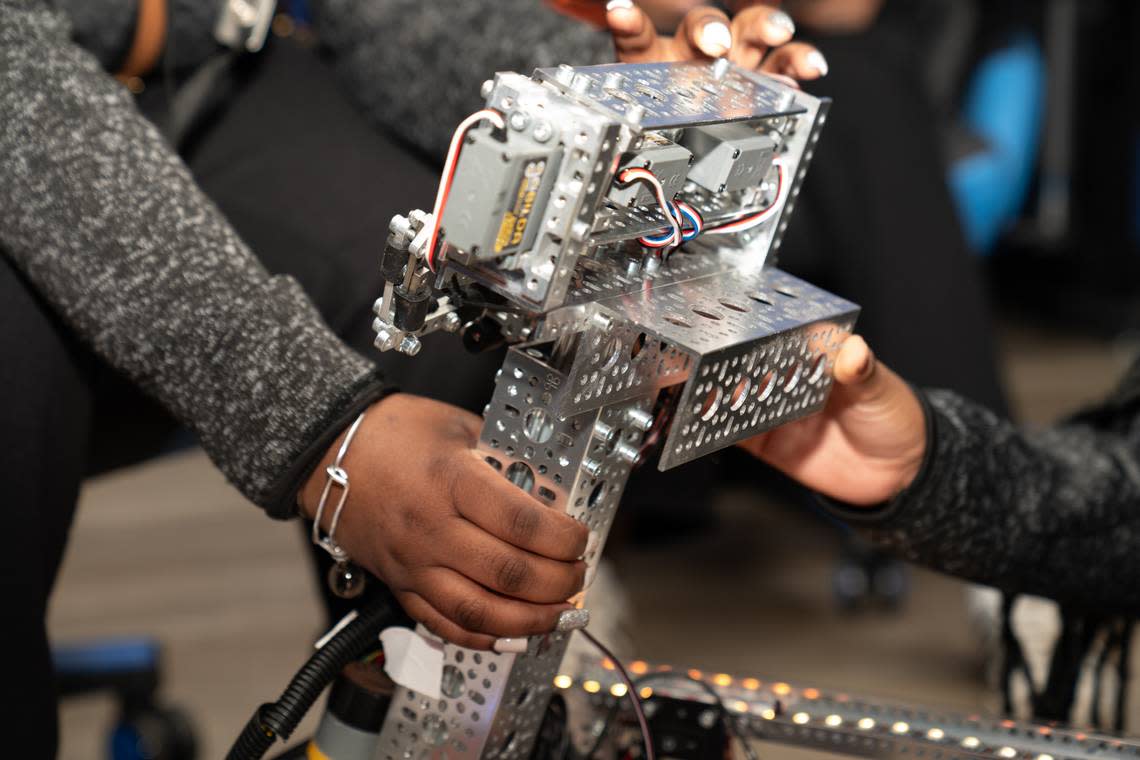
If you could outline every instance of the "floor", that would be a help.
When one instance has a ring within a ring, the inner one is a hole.
[[[165,646],[166,696],[192,713],[202,740],[202,758],[221,757],[255,706],[275,696],[305,656],[317,631],[318,609],[296,525],[270,523],[229,488],[199,452],[169,458],[94,481],[87,485],[49,623],[58,642],[141,632],[159,637]],[[950,579],[917,570],[908,604],[899,612],[840,613],[833,603],[830,581],[836,538],[808,514],[758,506],[752,494],[725,490],[717,496],[717,528],[688,543],[625,551],[616,565],[630,599],[630,633],[640,657],[722,671],[763,676],[965,709],[993,706],[981,675],[979,646],[967,620],[962,585]],[[1001,333],[1005,369],[1016,411],[1027,421],[1044,422],[1105,393],[1136,348],[1022,327],[1005,327]],[[114,711],[108,699],[92,697],[67,702],[63,708],[62,758],[99,758]]]

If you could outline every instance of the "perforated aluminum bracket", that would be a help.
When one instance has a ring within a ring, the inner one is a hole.
[[[496,388],[486,412],[478,449],[490,466],[541,501],[584,522],[599,538],[584,560],[591,567],[597,563],[632,466],[629,454],[640,449],[645,432],[630,422],[632,413],[650,413],[654,398],[647,396],[559,419],[552,404],[568,377],[550,365],[541,344],[511,348],[496,381]],[[437,701],[403,688],[397,690],[378,742],[377,760],[424,758],[522,760],[529,757],[552,692],[552,682],[569,640],[563,633],[531,638],[527,655],[476,652],[445,643],[442,697]]]

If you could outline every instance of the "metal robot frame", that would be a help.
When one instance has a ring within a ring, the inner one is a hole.
[[[658,444],[661,470],[679,465],[819,410],[827,401],[835,353],[857,318],[858,307],[772,267],[830,105],[777,81],[719,60],[714,63],[627,64],[538,70],[531,78],[503,72],[483,88],[487,106],[457,130],[434,211],[394,218],[382,261],[386,288],[375,309],[376,347],[416,355],[426,332],[462,330],[469,344],[512,343],[488,406],[478,448],[490,466],[552,508],[561,509],[588,525],[593,535],[585,561],[595,568],[631,469]],[[437,700],[400,688],[380,734],[377,758],[528,758],[547,708],[570,633],[531,638],[526,654],[476,652],[445,644],[441,694]]]

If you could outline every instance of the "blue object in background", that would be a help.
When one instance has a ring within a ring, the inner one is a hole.
[[[1036,41],[1029,34],[1017,36],[1010,45],[992,54],[981,62],[971,80],[965,97],[962,118],[967,127],[987,144],[987,149],[960,160],[950,169],[949,183],[967,239],[976,252],[983,254],[990,252],[1005,227],[1016,218],[1026,200],[1035,168],[1043,118],[1046,72],[1044,56]]]
[[[160,647],[154,639],[139,637],[90,642],[79,645],[53,646],[52,654],[55,671],[61,676],[80,674],[102,674],[153,669],[159,661]]]
[[[311,14],[309,9],[307,0],[287,0],[285,4],[286,12],[297,21],[306,24],[311,24]]]

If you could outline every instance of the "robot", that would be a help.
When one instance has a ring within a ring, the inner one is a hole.
[[[510,345],[484,418],[478,450],[492,468],[540,501],[583,521],[592,531],[585,562],[596,567],[630,471],[657,450],[661,470],[675,467],[821,410],[828,398],[836,353],[858,318],[859,307],[776,269],[777,255],[830,105],[776,80],[720,60],[707,63],[622,64],[537,70],[532,77],[502,72],[483,86],[486,107],[461,123],[452,142],[434,208],[394,218],[380,263],[386,286],[375,306],[376,347],[415,356],[432,331],[460,332],[471,350]],[[419,687],[384,685],[375,661],[354,661],[334,688],[315,740],[295,756],[358,760],[637,757],[724,758],[733,738],[758,738],[871,757],[993,758],[1047,760],[1138,753],[1139,747],[1060,730],[942,714],[776,683],[632,662],[627,670],[609,656],[579,673],[560,669],[571,630],[531,638],[522,653],[476,652],[442,642],[420,629],[439,657]],[[256,715],[247,732],[259,740],[271,732]],[[347,625],[361,642],[370,636],[359,620]],[[587,618],[586,593],[575,601]]]
[[[434,210],[395,218],[380,265],[387,284],[376,306],[376,347],[416,355],[423,335],[438,330],[461,330],[469,347],[511,344],[488,408],[478,448],[490,466],[537,499],[582,521],[592,529],[587,565],[596,566],[630,470],[660,445],[660,469],[675,467],[821,409],[827,399],[834,356],[856,321],[858,307],[780,271],[773,264],[830,104],[722,59],[713,63],[622,64],[538,70],[532,78],[504,72],[485,85],[486,106],[457,129]],[[532,639],[526,654],[477,653],[445,645],[444,682],[452,685],[434,701],[399,691],[380,734],[378,757],[526,758],[532,755],[569,633]]]

